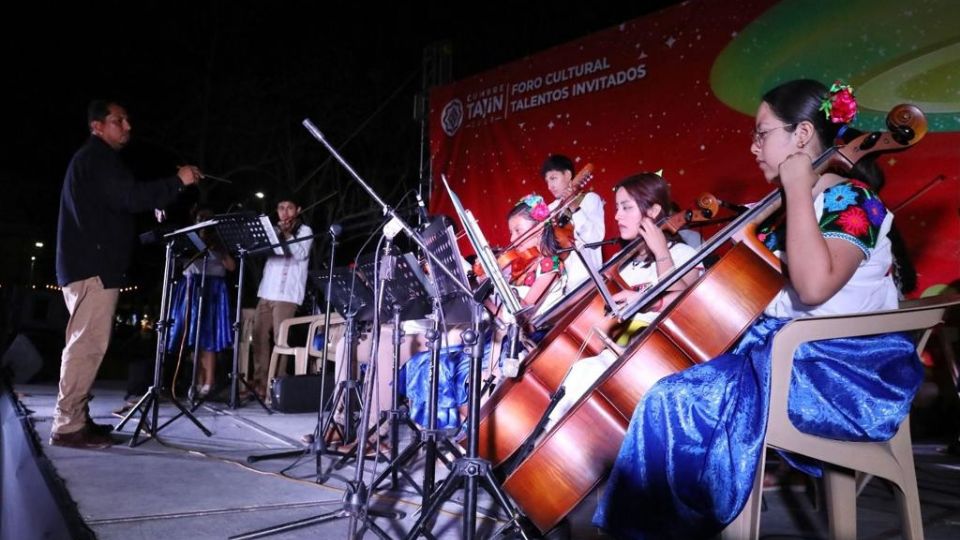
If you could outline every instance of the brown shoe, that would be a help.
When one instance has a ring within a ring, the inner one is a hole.
[[[56,446],[87,449],[99,449],[111,447],[114,441],[109,435],[97,433],[86,425],[78,431],[64,434],[58,433],[52,433],[49,442],[51,446]]]
[[[87,420],[86,427],[88,429],[95,434],[109,436],[109,434],[113,432],[115,426],[107,424],[99,424],[95,423],[92,419],[88,418]]]

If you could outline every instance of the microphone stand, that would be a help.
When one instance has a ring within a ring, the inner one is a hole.
[[[375,346],[366,377],[362,402],[361,423],[358,432],[357,456],[353,482],[348,480],[341,509],[276,526],[266,528],[232,537],[231,540],[248,540],[343,518],[348,518],[348,530],[346,538],[361,539],[365,530],[370,530],[382,540],[391,540],[390,536],[373,521],[372,517],[385,517],[393,519],[399,519],[406,515],[401,512],[373,510],[369,509],[369,490],[363,479],[364,467],[370,411],[373,405],[373,394],[377,381],[377,371],[379,348]],[[372,343],[379,344],[380,330],[379,318],[385,287],[381,286],[375,291],[374,318],[371,334]]]
[[[330,329],[331,301],[333,282],[333,270],[338,236],[343,229],[339,224],[332,224],[328,231],[330,238],[329,273],[326,286],[325,319],[323,339],[323,347],[320,368],[320,391],[317,422],[314,432],[314,442],[300,449],[273,453],[262,455],[252,455],[247,457],[246,462],[251,463],[271,459],[281,459],[307,455],[312,452],[316,453],[316,472],[318,480],[324,476],[322,465],[322,457],[326,450],[326,441],[322,439],[325,434],[320,432],[323,425],[323,414],[326,397],[325,386]],[[304,240],[315,237],[319,235],[310,235],[302,239]],[[352,321],[347,321],[347,325],[352,330]],[[312,339],[308,334],[307,339]],[[293,241],[301,241],[300,238]]]
[[[456,459],[453,472],[443,483],[443,487],[430,498],[427,507],[433,510],[421,515],[417,526],[412,529],[409,538],[415,537],[432,513],[440,509],[444,500],[451,496],[459,484],[458,480],[465,479],[465,504],[463,537],[468,540],[476,537],[476,516],[479,481],[483,480],[487,489],[508,513],[510,518],[508,525],[517,527],[521,536],[526,537],[522,527],[517,524],[521,516],[493,475],[489,461],[479,457],[480,365],[483,348],[480,343],[483,305],[474,301],[474,328],[466,331],[464,337],[464,345],[472,348],[468,451],[466,457]],[[431,263],[430,270],[444,272],[467,297],[473,297],[473,291],[454,274],[428,247],[421,236],[397,215],[396,211],[384,202],[344,159],[309,119],[304,119],[302,124],[330,153],[356,181],[383,209],[383,213],[391,218],[421,250]],[[355,538],[357,519],[372,525],[367,509],[368,503],[368,490],[363,481],[363,459],[357,459],[354,484],[349,487],[344,499],[344,506],[334,517],[349,516],[349,538]],[[367,390],[366,413],[362,414],[358,456],[364,456],[366,451],[369,405],[372,400],[372,383]],[[374,383],[377,360],[375,352],[372,360],[370,382]],[[374,325],[373,343],[379,343],[379,325]],[[375,316],[379,318],[380,305],[376,305]],[[379,528],[372,527],[375,533],[380,534]],[[424,530],[423,535],[432,536]]]

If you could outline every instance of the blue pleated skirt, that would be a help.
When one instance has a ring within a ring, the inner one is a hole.
[[[218,352],[231,347],[233,337],[228,290],[225,278],[221,277],[207,276],[204,286],[203,303],[203,313],[200,320],[199,339],[201,350]],[[178,351],[185,331],[187,339],[185,348],[192,348],[197,341],[195,321],[199,311],[200,285],[200,276],[191,274],[178,282],[173,293],[171,315],[173,322],[167,341],[167,351]]]
[[[741,512],[752,488],[765,434],[769,400],[770,352],[774,336],[789,320],[761,317],[730,353],[662,379],[642,399],[634,413],[607,486],[594,516],[594,523],[619,539],[708,538],[718,533]],[[819,341],[802,344],[795,355],[788,405],[790,419],[800,431],[839,440],[870,441],[890,440],[909,411],[913,397],[923,378],[923,369],[911,340],[904,333]],[[805,471],[818,474],[817,464],[805,461]]]

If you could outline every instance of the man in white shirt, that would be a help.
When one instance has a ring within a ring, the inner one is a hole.
[[[271,331],[275,339],[281,322],[294,316],[297,308],[304,300],[308,266],[312,239],[287,244],[288,256],[272,255],[267,259],[258,291],[259,300],[256,309],[253,336],[254,370],[253,383],[258,394],[262,399],[266,397],[267,385],[267,372],[272,349]],[[283,240],[290,241],[312,235],[312,229],[300,220],[301,207],[290,194],[280,198],[276,208],[278,217],[276,228],[278,236]]]
[[[578,246],[604,240],[605,231],[603,201],[596,193],[587,192],[580,203],[579,208],[572,215],[575,240]],[[548,189],[556,199],[549,205],[550,210],[554,210],[563,198],[573,193],[574,165],[569,157],[559,154],[552,154],[544,162],[540,171]],[[588,274],[575,255],[571,255],[565,262],[567,266],[567,281],[564,287],[564,293],[568,292],[588,278]],[[592,268],[599,269],[602,265],[602,255],[600,247],[582,250],[585,260]]]

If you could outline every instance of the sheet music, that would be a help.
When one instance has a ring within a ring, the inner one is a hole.
[[[270,245],[274,245],[273,252],[276,255],[282,256],[286,255],[284,250],[284,246],[280,245],[280,240],[272,223],[267,215],[260,215],[259,219],[266,233],[267,240],[269,241]]]
[[[440,176],[454,204],[455,209],[467,234],[468,239],[476,252],[479,263],[491,280],[507,311],[514,316],[523,309],[513,289],[505,280],[497,263],[496,258],[471,212],[463,207],[459,199],[450,187],[445,176]]]

